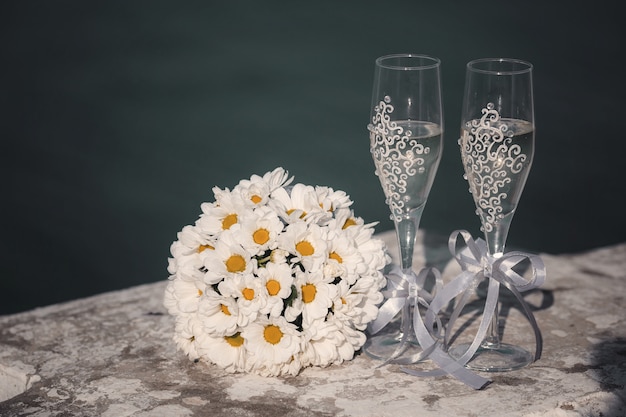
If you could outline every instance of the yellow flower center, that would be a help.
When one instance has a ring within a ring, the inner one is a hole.
[[[233,335],[224,337],[227,343],[233,347],[238,347],[242,346],[244,342],[244,338],[241,336],[239,332],[238,332]]]
[[[266,286],[269,295],[274,296],[278,294],[281,288],[281,287],[280,283],[276,280],[272,279],[267,281]]]
[[[312,302],[315,298],[317,290],[316,289],[315,285],[308,283],[310,284],[306,284],[301,287],[302,293],[302,299],[304,303],[308,303]]]
[[[343,261],[342,257],[334,251],[330,253],[329,256],[330,259],[333,259],[339,263],[342,263]]]
[[[220,306],[222,313],[228,316],[232,315],[231,314],[227,306],[222,304]]]
[[[253,239],[255,243],[260,245],[264,244],[268,242],[270,237],[269,235],[269,231],[263,228],[259,229],[257,229],[253,234]]]
[[[233,225],[237,223],[237,218],[238,220],[237,214],[228,214],[222,221],[222,226],[223,230],[227,230]]]
[[[332,204],[327,211],[332,213],[333,211],[334,213],[334,207],[333,209]],[[324,209],[323,203],[319,203],[320,208]]]
[[[249,301],[253,299],[255,294],[254,290],[250,288],[245,288],[242,290],[242,294],[245,299]]]
[[[203,291],[200,289],[198,289],[198,295],[199,297],[203,295]]]
[[[265,327],[264,332],[264,337],[267,342],[274,345],[280,342],[281,338],[282,340],[283,333],[278,326],[273,325],[269,325]]]
[[[252,195],[251,198],[250,198],[253,203],[256,204],[260,203],[262,201],[262,197],[258,195],[254,194],[256,195]]]
[[[312,246],[310,242],[306,241],[300,241],[295,246],[297,251],[303,256],[308,256],[313,255],[315,251],[313,246]]]
[[[342,228],[343,229],[345,229],[351,226],[353,226],[357,224],[355,220],[352,218],[350,218],[346,220]]]
[[[228,272],[241,272],[245,270],[246,266],[246,260],[240,255],[236,254],[230,256],[225,262],[226,267]]]
[[[208,249],[212,250],[216,249],[214,247],[208,244],[205,245],[200,245],[197,251],[198,251],[198,253],[204,252],[203,251]]]
[[[290,215],[297,209],[289,209],[285,212],[289,215]],[[304,211],[302,211],[302,213],[299,218],[302,219],[308,214]]]

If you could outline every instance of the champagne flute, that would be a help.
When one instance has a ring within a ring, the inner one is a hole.
[[[462,110],[460,148],[466,178],[480,218],[489,256],[493,260],[503,256],[509,228],[530,170],[534,153],[534,120],[532,74],[533,64],[516,59],[488,58],[471,61],[467,64],[465,89]],[[533,355],[521,347],[501,342],[498,324],[498,309],[497,304],[485,339],[466,366],[471,369],[496,372],[521,368],[533,361]],[[457,346],[449,352],[456,358],[466,355],[469,344]],[[489,268],[484,276],[489,279]]]
[[[440,60],[434,57],[412,54],[396,54],[376,58],[369,131],[370,137],[370,149],[375,166],[375,171],[381,183],[394,223],[400,251],[400,266],[403,276],[415,285],[416,275],[413,271],[413,253],[417,230],[441,158],[443,130],[443,122],[440,77]],[[402,309],[399,328],[393,325],[397,320],[375,335],[370,336],[364,348],[365,352],[376,359],[393,359],[397,363],[412,363],[421,359],[421,348],[415,336],[412,325],[412,312],[415,307],[407,301]]]

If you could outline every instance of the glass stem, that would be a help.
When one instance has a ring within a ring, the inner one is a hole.
[[[412,269],[414,247],[418,228],[425,204],[423,204],[417,208],[412,210],[400,220],[395,220],[395,225],[400,251],[400,264],[401,268],[404,273],[409,273]]]
[[[396,233],[398,240],[400,251],[400,266],[404,274],[408,274],[412,273],[413,254],[418,227],[425,204],[422,204],[421,206],[411,211],[400,220],[395,220]],[[406,302],[402,310],[401,321],[401,335],[406,335],[408,342],[412,344],[418,343],[413,328],[413,324],[412,315],[414,307],[412,303]]]
[[[495,259],[503,256],[506,241],[514,212],[511,212],[495,222],[491,224],[492,230],[484,234],[487,242],[487,246],[490,256]],[[499,306],[497,302],[496,304],[493,317],[489,326],[488,333],[483,343],[484,346],[488,348],[499,348],[501,343],[499,332]]]
[[[505,245],[514,213],[514,210],[491,224],[491,229],[489,232],[485,232],[485,237],[489,253],[494,257],[498,257],[498,253],[501,256],[504,252]],[[486,219],[482,218],[483,222],[486,222]]]
[[[490,348],[496,348],[496,349],[500,347],[499,324],[498,320],[499,312],[499,307],[497,303],[496,304],[493,317],[489,326],[487,335],[483,343],[484,346]]]

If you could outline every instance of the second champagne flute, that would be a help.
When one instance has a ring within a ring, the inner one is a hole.
[[[492,261],[503,256],[508,232],[530,170],[534,153],[534,110],[533,105],[532,64],[521,60],[502,58],[472,60],[467,64],[465,90],[463,102],[461,136],[459,141],[463,165],[476,208],[476,213],[480,218],[488,250],[487,258]],[[471,369],[486,371],[506,371],[523,367],[533,361],[533,355],[522,347],[502,342],[499,332],[497,303],[488,334],[475,353],[469,348],[471,344],[462,344],[450,350],[451,355],[460,359]],[[490,268],[483,273],[491,286],[495,284],[490,279]]]
[[[370,135],[370,149],[378,176],[384,192],[394,223],[400,250],[400,266],[403,276],[410,281],[417,277],[413,269],[413,255],[416,236],[422,214],[441,159],[443,130],[443,123],[440,76],[440,59],[431,56],[411,54],[397,54],[380,57],[376,61],[372,97],[371,116],[368,128]],[[420,347],[413,332],[412,321],[413,306],[407,301],[402,309],[400,328],[392,324],[379,333],[370,337],[364,349],[369,355],[379,359],[393,358],[396,362],[411,363],[420,359]]]

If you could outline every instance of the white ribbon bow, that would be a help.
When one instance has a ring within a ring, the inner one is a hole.
[[[398,313],[402,310],[402,326],[400,330],[401,338],[394,352],[379,367],[391,363],[407,365],[421,361],[427,358],[434,348],[424,349],[424,345],[420,344],[422,351],[410,357],[399,359],[400,355],[405,352],[412,340],[411,327],[411,307],[413,307],[413,316],[420,315],[419,310],[420,305],[427,309],[433,295],[423,288],[427,277],[430,272],[434,273],[437,285],[441,286],[441,278],[438,270],[432,268],[422,269],[417,276],[412,270],[404,272],[395,264],[391,271],[386,274],[387,285],[383,295],[386,301],[379,309],[379,313],[376,320],[369,324],[369,334],[376,334],[391,322]],[[439,323],[439,330],[442,325]]]
[[[473,291],[481,280],[488,278],[489,282],[483,315],[477,332],[467,351],[456,361],[463,365],[469,362],[480,346],[486,335],[497,306],[500,285],[504,285],[517,299],[533,330],[535,338],[535,349],[534,360],[538,360],[541,355],[543,343],[542,335],[532,312],[521,293],[538,287],[544,283],[546,276],[546,270],[543,262],[538,255],[517,251],[507,253],[498,258],[494,258],[488,254],[486,243],[481,239],[474,240],[469,232],[462,230],[451,233],[448,244],[449,250],[461,267],[462,272],[446,285],[437,295],[438,300],[434,300],[430,307],[436,309],[440,304],[444,306],[461,294],[461,298],[452,313],[448,323],[444,340],[447,345],[451,336],[450,332]],[[517,273],[513,268],[520,263],[526,261],[530,263],[532,275],[528,280]],[[459,236],[463,238],[466,247],[457,253],[456,249]]]
[[[437,364],[439,370],[429,371],[419,371],[403,368],[404,372],[417,376],[436,376],[446,374],[453,376],[474,389],[481,389],[491,382],[464,367],[476,352],[484,339],[496,309],[500,283],[509,289],[519,301],[534,331],[536,344],[534,360],[540,359],[542,348],[542,336],[533,314],[520,293],[538,287],[544,283],[546,274],[544,264],[539,256],[520,252],[510,252],[496,259],[488,255],[485,242],[480,239],[474,241],[468,231],[454,231],[449,238],[449,249],[463,271],[447,284],[443,285],[439,271],[434,268],[425,268],[417,275],[411,271],[405,273],[395,266],[387,276],[388,281],[387,290],[383,292],[386,302],[380,307],[378,318],[368,326],[370,333],[375,334],[387,325],[402,309],[403,317],[402,339],[397,349],[381,366],[390,363],[410,364],[428,358]],[[489,284],[482,321],[472,343],[466,352],[458,359],[452,358],[445,349],[450,339],[450,331],[477,285],[485,277],[489,277]],[[397,359],[405,350],[409,335],[410,306],[414,307],[412,320],[415,335],[422,349],[421,353],[405,360]],[[455,306],[445,331],[438,315],[460,294],[462,299]],[[517,273],[511,268],[527,259],[531,263],[533,275],[529,281]],[[429,273],[434,273],[436,284],[434,295],[422,288]],[[465,240],[465,248],[457,253],[457,242],[459,235]],[[420,304],[425,308],[424,320],[420,313]],[[444,331],[443,341],[441,335]]]
[[[402,310],[403,317],[401,333],[402,337],[394,353],[379,366],[383,366],[389,363],[408,365],[429,358],[439,366],[439,371],[417,371],[410,369],[402,368],[403,372],[417,376],[435,376],[443,374],[449,374],[475,389],[479,389],[487,385],[490,381],[473,373],[457,362],[442,349],[441,335],[443,328],[438,315],[440,309],[434,310],[429,302],[436,300],[430,293],[423,288],[424,283],[429,274],[433,273],[435,277],[437,293],[442,289],[441,275],[436,268],[423,268],[418,275],[411,271],[403,273],[398,267],[394,267],[391,272],[386,275],[388,280],[387,289],[383,294],[387,301],[380,307],[377,319],[371,323],[369,328],[370,334],[374,334],[382,329]],[[414,334],[422,349],[420,353],[404,359],[397,359],[406,350],[410,334],[410,320],[413,321]],[[423,320],[420,311],[420,305],[425,308],[425,320]],[[410,315],[410,306],[414,307],[412,319]]]

